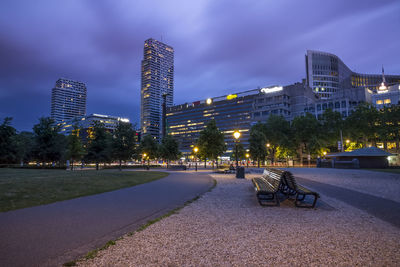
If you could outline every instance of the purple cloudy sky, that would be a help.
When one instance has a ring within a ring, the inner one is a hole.
[[[0,119],[9,116],[14,117],[13,125],[19,130],[30,130],[40,116],[49,116],[51,89],[59,76],[85,82],[88,89],[87,113],[97,113],[130,117],[132,122],[138,122],[140,109],[140,69],[144,40],[151,37],[162,40],[175,48],[175,104],[182,103],[273,84],[289,84],[299,81],[306,76],[304,57],[307,49],[320,50],[336,54],[353,70],[363,73],[380,73],[382,63],[387,74],[400,74],[400,0],[360,0],[354,1],[322,0],[262,0],[198,0],[194,1],[146,0],[63,0],[1,0],[0,5]]]

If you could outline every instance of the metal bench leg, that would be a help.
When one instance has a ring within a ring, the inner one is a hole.
[[[313,194],[296,194],[295,205],[296,207],[305,208],[314,208],[316,204],[318,196]],[[314,197],[313,204],[309,205],[310,204],[304,204],[301,202],[305,199],[306,195],[312,196]],[[298,197],[301,195],[301,198]]]

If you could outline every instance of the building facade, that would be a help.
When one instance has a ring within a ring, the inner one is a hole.
[[[89,138],[93,137],[92,134],[92,129],[96,122],[98,123],[102,123],[107,131],[111,133],[115,130],[119,122],[130,123],[130,119],[116,116],[97,114],[91,114],[86,116],[76,117],[75,118],[58,124],[60,128],[60,133],[65,135],[69,135],[76,132],[74,132],[75,125],[78,128],[79,134],[83,141],[85,141]],[[140,140],[140,131],[136,129],[137,142],[141,141]]]
[[[154,39],[150,38],[144,42],[144,55],[141,66],[141,127],[143,135],[149,134],[159,141],[161,140],[162,136],[163,123],[162,116],[162,108],[164,95],[166,95],[166,106],[169,107],[173,105],[174,81],[174,51],[172,47]]]
[[[372,104],[378,109],[381,109],[388,106],[393,105],[400,105],[400,84],[394,84],[396,85],[386,86],[380,90],[375,94],[372,95],[371,100]]]
[[[311,89],[301,82],[296,84],[287,86],[272,86],[258,89],[254,89],[242,92],[183,104],[174,106],[167,109],[167,118],[168,132],[179,141],[181,151],[186,154],[191,153],[199,137],[199,133],[204,129],[209,121],[215,119],[217,126],[225,135],[225,140],[227,147],[227,153],[231,153],[234,150],[235,142],[233,135],[233,131],[238,131],[242,134],[239,140],[245,149],[249,149],[249,139],[250,129],[256,122],[265,122],[270,114],[281,115],[290,121],[294,114],[299,114],[304,113],[304,105],[307,103],[315,103],[316,98]]]
[[[51,106],[51,117],[55,122],[56,124],[64,122],[72,119],[77,116],[84,116],[86,113],[86,105],[87,89],[84,83],[63,78],[61,78],[56,81],[55,87],[52,89]]]
[[[378,74],[362,74],[351,71],[349,67],[346,66],[340,58],[333,54],[318,51],[308,50],[305,57],[306,65],[306,69],[307,85],[313,89],[313,90],[320,98],[327,99],[333,96],[339,89],[363,87],[368,90],[375,92],[379,89],[380,84],[382,80],[382,76]],[[400,83],[400,75],[386,75],[386,80],[389,85],[397,83]]]

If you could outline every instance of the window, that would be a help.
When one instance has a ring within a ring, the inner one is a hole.
[[[345,110],[344,112],[343,110],[342,115],[343,118],[347,117],[347,114]]]
[[[383,100],[377,100],[376,103],[378,105],[382,105],[383,104]]]
[[[390,104],[391,103],[391,99],[385,99],[384,102],[384,104]]]
[[[322,105],[322,109],[325,110],[327,109],[327,104],[325,103]]]
[[[329,102],[328,107],[329,109],[333,109],[333,103],[331,102]]]
[[[335,102],[335,107],[336,109],[340,108],[340,102]]]
[[[254,115],[254,117],[259,117],[260,116],[260,112],[255,112]]]
[[[320,111],[321,109],[321,105],[319,103],[317,106],[317,111]]]
[[[346,108],[346,101],[342,101],[341,106],[342,104],[342,108]]]

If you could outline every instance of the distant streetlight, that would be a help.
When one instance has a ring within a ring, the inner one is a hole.
[[[270,145],[268,142],[266,145],[269,149]]]
[[[235,131],[233,134],[234,137],[236,141],[235,142],[235,151],[236,165],[236,169],[238,166],[238,147],[237,142],[238,144],[238,139],[240,138],[241,134],[239,131]]]
[[[250,156],[247,152],[245,156],[246,156],[247,169],[249,166],[249,158]]]
[[[194,150],[195,156],[195,171],[197,171],[197,152],[199,151],[198,147],[194,147],[193,152]]]
[[[348,140],[347,138],[346,143],[349,144],[350,142],[349,138]]]
[[[209,97],[206,101],[206,104],[210,105],[212,103],[212,99],[210,98]]]

